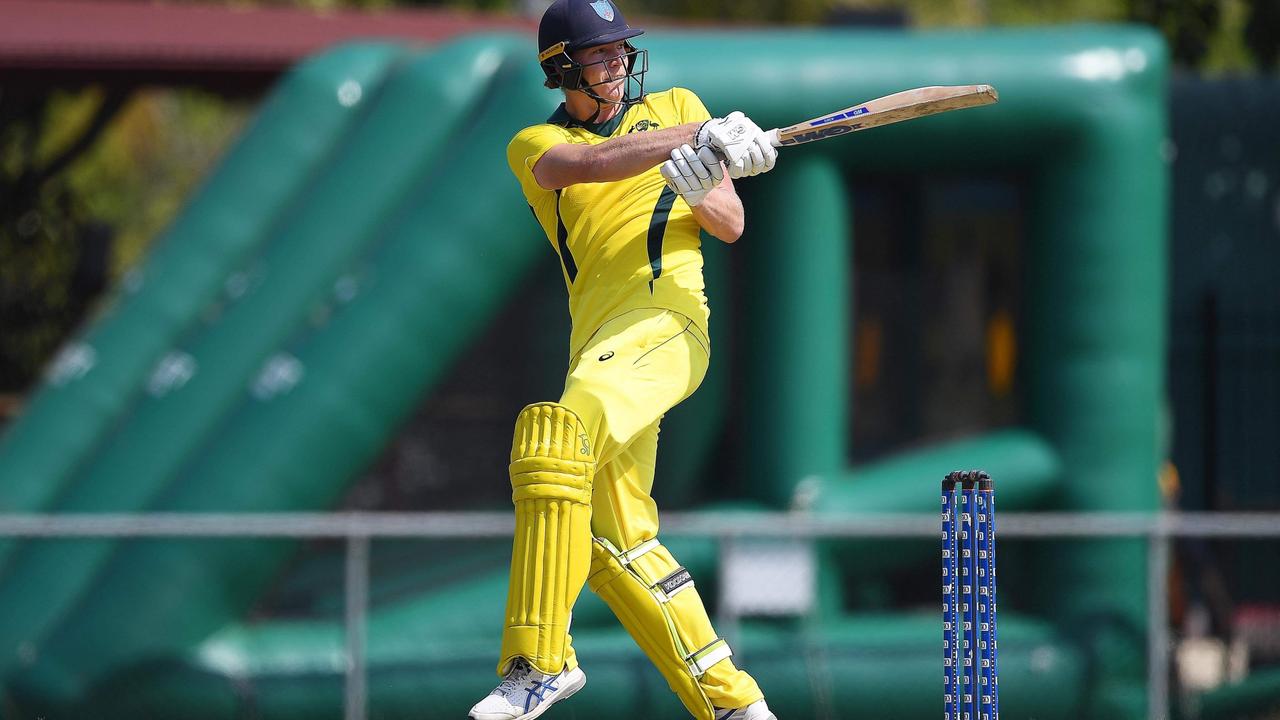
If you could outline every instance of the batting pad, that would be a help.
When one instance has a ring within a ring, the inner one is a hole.
[[[744,707],[762,696],[750,675],[736,669],[729,660],[731,652],[727,643],[716,635],[690,575],[655,538],[626,551],[620,551],[606,540],[597,537],[593,545],[589,585],[609,606],[636,642],[659,670],[690,713],[700,720],[714,720],[713,707]],[[709,697],[705,685],[715,688],[717,697]]]
[[[554,675],[565,669],[570,611],[588,575],[591,559],[590,507],[595,460],[586,431],[578,416],[566,407],[552,402],[526,406],[517,419],[511,455],[510,471],[516,520],[506,617],[498,672],[501,676],[513,658],[523,657],[540,672]]]

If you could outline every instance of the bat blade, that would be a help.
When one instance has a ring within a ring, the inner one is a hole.
[[[984,84],[961,86],[930,86],[899,92],[850,107],[791,126],[770,131],[771,141],[775,147],[788,147],[871,128],[949,111],[980,106],[997,102],[998,94],[993,86]]]

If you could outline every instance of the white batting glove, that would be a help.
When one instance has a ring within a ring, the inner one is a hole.
[[[718,186],[723,179],[723,169],[715,152],[709,147],[703,147],[696,151],[687,143],[671,151],[671,160],[665,161],[659,168],[669,187],[683,197],[690,207],[697,206],[711,190]]]
[[[695,144],[700,147],[709,145],[723,157],[730,177],[735,179],[757,175],[771,170],[775,165],[777,153],[765,132],[754,122],[737,110],[722,118],[715,118],[704,123],[695,135]]]

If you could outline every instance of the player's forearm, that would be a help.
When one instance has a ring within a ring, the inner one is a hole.
[[[626,179],[647,171],[669,159],[673,149],[687,143],[691,143],[700,123],[687,123],[682,125],[655,131],[631,133],[591,147],[588,163],[590,174],[594,177],[588,182],[605,182]]]
[[[580,183],[618,181],[646,172],[669,158],[672,149],[691,141],[701,123],[686,123],[675,127],[652,131],[631,133],[594,145],[563,144],[547,152],[534,168],[535,177],[539,185],[547,189],[557,189]]]
[[[711,235],[726,243],[734,243],[741,235],[744,229],[744,209],[740,198],[732,188],[731,182],[726,177],[725,184],[709,192],[700,204],[691,208],[694,217],[702,228]]]

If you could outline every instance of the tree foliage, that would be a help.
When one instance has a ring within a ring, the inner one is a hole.
[[[31,384],[43,364],[82,321],[108,284],[139,259],[151,241],[172,219],[191,190],[223,150],[248,114],[244,106],[190,91],[147,91],[131,95],[94,88],[80,90],[20,91],[0,86],[0,333],[0,393],[21,391]]]
[[[83,200],[72,188],[64,169],[75,153],[98,134],[104,113],[110,113],[115,99],[102,100],[84,129],[66,146],[54,151],[47,128],[52,106],[57,104],[53,97],[10,92],[0,98],[0,195],[5,201],[0,207],[0,326],[5,340],[0,346],[0,391],[17,391],[29,383],[41,365],[84,314],[86,299],[102,291],[101,273],[94,273],[93,237],[94,227]]]

